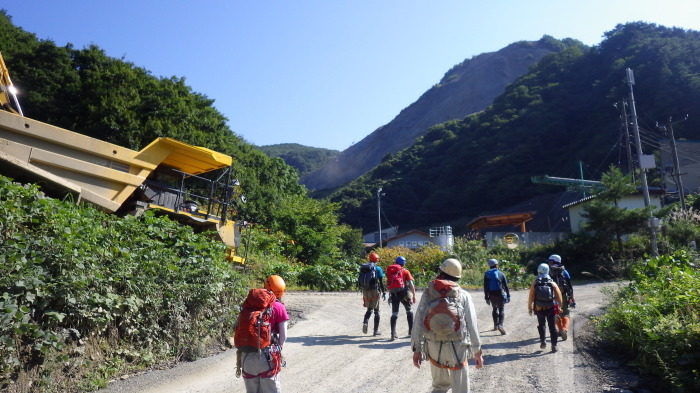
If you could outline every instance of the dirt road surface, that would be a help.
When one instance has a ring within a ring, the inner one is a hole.
[[[385,302],[381,307],[381,335],[376,337],[362,333],[361,326],[364,310],[359,292],[333,293],[289,292],[284,299],[289,310],[302,316],[289,330],[289,337],[284,349],[287,364],[281,375],[282,391],[289,393],[326,393],[333,392],[358,393],[431,392],[430,366],[424,364],[420,370],[413,366],[404,310],[400,311],[398,323],[399,340],[389,342],[389,325],[390,309]],[[572,313],[572,325],[568,340],[558,344],[558,353],[540,349],[535,317],[527,314],[527,290],[511,291],[512,301],[506,305],[506,336],[492,330],[491,307],[486,304],[480,291],[470,291],[476,305],[485,361],[485,367],[477,371],[471,358],[469,369],[472,392],[606,392],[611,379],[581,347],[589,341],[583,339],[584,332],[590,336],[590,328],[586,328],[588,317],[598,313],[607,298],[600,291],[605,284],[593,283],[575,286],[577,307]],[[101,393],[245,393],[242,379],[235,378],[235,349],[167,370],[149,372],[113,383]]]

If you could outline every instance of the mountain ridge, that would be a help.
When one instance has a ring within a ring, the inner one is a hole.
[[[344,150],[336,157],[321,168],[302,177],[301,181],[309,190],[320,190],[336,188],[345,184],[365,173],[381,162],[386,154],[395,153],[412,145],[418,137],[425,135],[430,126],[452,120],[460,120],[469,115],[483,110],[490,105],[495,98],[504,91],[506,86],[520,76],[547,54],[560,50],[566,46],[561,42],[547,35],[537,41],[520,41],[509,45],[495,52],[483,53],[466,60],[455,66],[444,75],[440,82],[425,92],[413,103],[401,111],[392,121],[378,128],[360,141]]]
[[[531,183],[531,177],[546,174],[557,177],[596,179],[612,165],[621,166],[626,153],[623,143],[625,130],[620,102],[628,99],[630,91],[626,79],[626,68],[634,71],[636,82],[634,86],[635,104],[643,134],[642,147],[647,154],[660,148],[659,140],[669,138],[653,122],[688,113],[688,120],[674,126],[675,138],[700,140],[700,58],[694,55],[700,51],[700,32],[637,22],[615,26],[598,46],[589,47],[580,43],[545,57],[498,96],[487,109],[458,121],[451,121],[433,126],[409,148],[388,156],[372,170],[332,193],[328,199],[341,204],[340,212],[346,224],[372,231],[377,222],[377,189],[382,188],[381,211],[393,224],[407,228],[417,228],[440,223],[463,223],[452,227],[458,234],[470,231],[462,224],[477,216],[497,213],[537,196],[559,192],[556,186]],[[658,186],[665,173],[659,166],[649,176],[651,186]]]

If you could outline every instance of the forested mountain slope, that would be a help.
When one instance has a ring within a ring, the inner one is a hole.
[[[502,93],[507,85],[526,72],[530,66],[536,63],[547,54],[573,44],[571,40],[562,42],[546,36],[535,42],[525,41],[514,43],[496,52],[480,54],[455,66],[445,74],[441,81],[423,94],[418,100],[400,112],[392,121],[376,130],[360,141],[345,150],[336,158],[320,169],[302,177],[302,183],[312,190],[321,190],[335,188],[343,185],[365,173],[378,164],[386,154],[395,153],[413,144],[417,138],[425,134],[429,127],[443,122],[456,119],[461,120],[466,116],[484,109],[493,102],[493,99]]]
[[[260,146],[259,149],[270,157],[278,157],[283,159],[286,164],[296,169],[300,177],[321,167],[327,162],[337,156],[340,152],[336,150],[304,146],[296,143],[284,143],[280,144]]]
[[[467,229],[457,224],[483,214],[489,214],[541,194],[563,191],[561,187],[533,184],[530,176],[544,175],[579,178],[579,162],[583,163],[585,179],[595,179],[613,163],[624,168],[626,161],[624,139],[621,135],[621,101],[630,97],[625,70],[631,67],[636,77],[634,92],[645,154],[651,154],[658,146],[658,139],[664,137],[655,126],[655,122],[666,122],[669,118],[680,119],[689,114],[689,120],[674,126],[675,137],[700,140],[700,33],[639,22],[620,25],[605,34],[604,41],[592,48],[575,45],[547,56],[510,86],[484,111],[459,121],[452,121],[435,126],[413,146],[396,154],[387,156],[379,166],[334,194],[330,199],[342,204],[342,216],[347,223],[372,231],[377,225],[377,189],[383,186],[382,212],[391,223],[407,229],[450,222],[459,234]],[[659,178],[659,173],[652,173],[650,179]]]

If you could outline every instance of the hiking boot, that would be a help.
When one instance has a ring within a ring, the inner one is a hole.
[[[375,330],[373,334],[375,336],[377,336],[381,335],[381,332],[377,330]]]
[[[362,331],[365,335],[368,331],[368,323],[363,323]]]
[[[556,345],[552,345],[551,350],[552,353],[556,353],[558,350]]]
[[[493,331],[499,330],[498,329],[498,324],[494,324]]]
[[[390,339],[390,341],[394,341],[397,337],[398,336],[394,333],[392,333]]]
[[[568,337],[568,334],[567,330],[561,330],[560,332],[560,336],[562,341],[566,341]]]
[[[546,343],[543,341],[541,341],[540,346],[541,349],[545,349],[546,347]]]
[[[498,325],[497,327],[498,331],[502,334],[500,335],[505,335],[506,333],[506,331],[502,325]]]

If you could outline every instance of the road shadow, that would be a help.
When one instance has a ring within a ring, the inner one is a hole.
[[[487,366],[493,364],[497,364],[506,362],[517,361],[521,359],[531,359],[550,354],[550,350],[548,349],[543,350],[537,349],[536,352],[528,353],[512,353],[501,355],[488,355],[488,353],[484,354],[484,364]]]
[[[513,349],[531,345],[539,344],[540,340],[534,337],[518,341],[502,341],[490,342],[481,346],[485,348],[494,349]]]
[[[546,349],[540,349],[539,346],[540,341],[539,338],[534,337],[518,341],[503,341],[490,343],[482,345],[484,352],[484,360],[486,364],[495,364],[523,359],[535,358],[550,353],[549,344]],[[493,349],[504,350],[509,353],[501,355],[490,355],[490,350],[495,350]],[[532,347],[532,352],[527,353],[515,352],[516,349],[520,350],[527,347]]]
[[[354,336],[344,335],[328,336],[317,335],[313,336],[293,337],[288,337],[286,341],[290,343],[298,343],[304,346],[330,346],[357,345],[362,348],[381,349],[392,349],[404,347],[410,347],[410,339],[406,338],[400,338],[394,341],[390,341],[388,337],[376,336]]]

